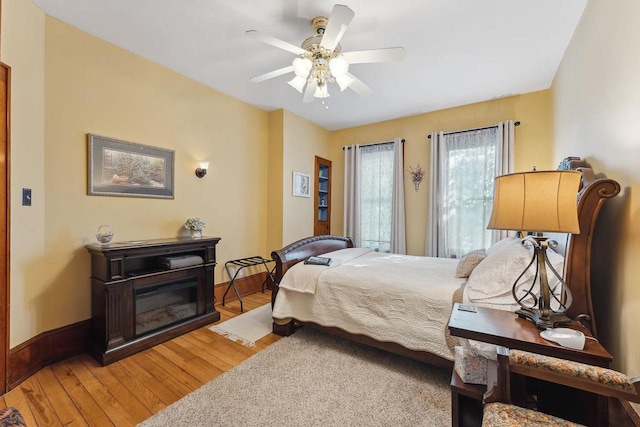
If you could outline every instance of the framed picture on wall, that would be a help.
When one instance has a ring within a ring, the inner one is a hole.
[[[109,138],[88,133],[88,195],[158,198],[174,199],[174,151]]]
[[[310,175],[299,172],[293,171],[293,196],[300,197],[310,197]]]

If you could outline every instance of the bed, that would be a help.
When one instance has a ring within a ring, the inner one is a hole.
[[[276,263],[272,299],[274,333],[285,336],[294,333],[297,327],[308,325],[336,335],[438,366],[453,367],[455,339],[449,337],[446,325],[454,302],[465,302],[508,310],[516,308],[510,293],[513,272],[497,273],[501,268],[522,271],[521,264],[530,261],[530,253],[514,238],[505,239],[486,249],[479,248],[476,256],[469,255],[460,260],[377,253],[363,248],[355,248],[351,239],[339,236],[314,236],[300,240],[271,253]],[[591,296],[591,263],[593,240],[596,234],[597,218],[604,203],[619,193],[620,187],[616,181],[604,178],[597,179],[586,162],[578,158],[566,158],[558,169],[577,170],[583,174],[577,207],[581,234],[551,236],[560,243],[552,262],[565,272],[565,280],[573,295],[573,303],[566,314],[581,322],[597,337],[594,312]],[[305,265],[302,261],[311,256],[324,256],[333,259],[330,266]]]

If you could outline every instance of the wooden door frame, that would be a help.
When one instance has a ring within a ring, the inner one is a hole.
[[[9,341],[10,272],[9,256],[10,240],[10,158],[10,108],[11,68],[0,61],[0,84],[1,88],[0,101],[0,233],[0,394],[4,394],[7,390],[8,381]],[[2,0],[0,0],[0,42],[2,37]]]
[[[10,122],[11,68],[0,61],[0,382],[0,393],[3,394],[7,391],[9,339],[10,269],[9,256],[10,238]]]

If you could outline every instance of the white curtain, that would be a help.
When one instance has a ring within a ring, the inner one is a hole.
[[[439,242],[445,237],[440,235],[440,231],[438,219],[441,211],[441,200],[438,196],[439,192],[438,190],[440,181],[439,165],[444,136],[443,132],[433,132],[431,136],[430,165],[429,198],[428,219],[426,241],[425,256],[437,257]]]
[[[389,252],[391,247],[391,233],[393,190],[393,144],[372,144],[360,146],[360,211],[361,241],[362,247],[367,247],[380,252]]]
[[[513,120],[508,120],[497,124],[499,141],[497,150],[498,158],[496,162],[496,171],[495,176],[497,176],[514,172],[514,165],[515,127]],[[514,232],[503,230],[493,230],[493,241],[496,242],[506,237]]]
[[[431,139],[430,190],[427,235],[425,252],[427,256],[451,257],[458,258],[475,249],[488,247],[501,238],[503,233],[486,229],[493,202],[493,183],[495,176],[512,172],[513,168],[513,152],[514,138],[513,121],[508,121],[489,128],[465,131],[446,134],[441,132],[433,133]]]
[[[346,235],[352,237],[357,247],[368,247],[381,252],[406,253],[406,242],[404,208],[404,195],[402,141],[396,138],[394,142],[368,145],[345,147],[345,168],[344,229]]]
[[[406,236],[404,200],[404,167],[402,142],[398,137],[394,141],[393,182],[393,189],[391,233],[391,241],[390,252],[397,254],[406,254]]]
[[[360,157],[359,145],[352,145],[344,148],[345,173],[344,180],[344,221],[343,225],[344,235],[352,238],[356,247],[361,247],[360,216],[360,192],[358,176]]]

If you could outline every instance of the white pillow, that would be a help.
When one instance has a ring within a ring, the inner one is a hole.
[[[520,245],[521,239],[514,237],[506,237],[486,249],[487,256],[491,255],[500,251],[507,247],[514,245],[516,241]]]
[[[486,256],[485,249],[479,249],[468,253],[461,258],[458,263],[456,269],[456,278],[467,278],[475,268]]]
[[[512,292],[512,285],[531,261],[533,254],[533,250],[530,246],[526,247],[521,244],[521,239],[515,238],[506,238],[486,250],[487,256],[472,272],[467,282],[465,290],[471,303],[483,305],[483,303],[495,305],[507,305],[512,306],[515,302]],[[518,293],[529,288],[535,273],[535,264],[533,264],[520,279],[516,288]],[[552,250],[547,250],[547,255],[551,263],[557,272],[562,275],[563,271],[564,258]],[[552,288],[557,284],[558,280],[547,266],[547,271],[549,278],[549,283]],[[537,283],[532,291],[536,296],[539,292]],[[525,303],[531,303],[529,298]]]

